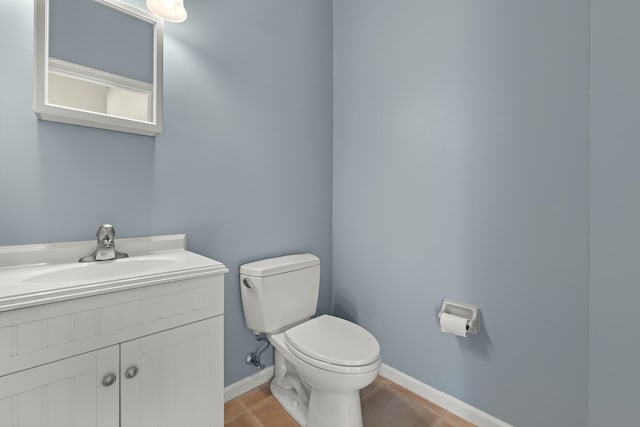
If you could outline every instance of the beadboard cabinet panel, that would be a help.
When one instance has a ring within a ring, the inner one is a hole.
[[[103,377],[112,374],[118,375],[119,367],[119,346],[116,345],[8,375],[0,377],[0,427],[119,427],[119,387],[118,380],[108,386],[102,385]]]

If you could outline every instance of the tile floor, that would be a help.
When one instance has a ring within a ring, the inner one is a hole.
[[[474,427],[470,423],[450,413],[444,409],[424,399],[388,380],[379,376],[371,385],[361,391],[364,425],[370,427]],[[296,423],[280,406],[271,394],[267,383],[244,394],[230,401],[225,404],[225,427],[297,427]]]

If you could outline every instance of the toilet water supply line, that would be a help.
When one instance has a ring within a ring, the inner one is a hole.
[[[266,337],[259,334],[255,334],[256,339],[258,342],[263,341],[265,342],[262,348],[261,348],[256,352],[252,352],[246,355],[245,359],[245,363],[253,365],[260,370],[264,369],[265,365],[261,363],[261,355],[270,347],[270,343]]]

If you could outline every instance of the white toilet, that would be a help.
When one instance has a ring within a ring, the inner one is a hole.
[[[309,254],[298,254],[263,260],[242,265],[240,269],[241,293],[246,325],[256,333],[266,333],[268,339],[275,349],[275,377],[270,385],[272,393],[282,406],[301,426],[316,427],[358,427],[363,425],[359,391],[374,381],[381,365],[379,344],[373,335],[360,326],[339,318],[327,315],[311,318],[315,314],[319,290],[320,262],[316,256]]]

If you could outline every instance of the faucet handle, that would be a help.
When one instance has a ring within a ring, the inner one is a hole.
[[[98,241],[103,243],[104,247],[110,247],[113,245],[115,237],[115,231],[114,227],[110,224],[102,224],[98,229],[96,235]]]
[[[96,234],[97,240],[97,246],[95,251],[90,255],[80,258],[79,262],[105,261],[129,257],[127,253],[120,252],[115,249],[115,228],[110,224],[103,224],[98,229]]]

